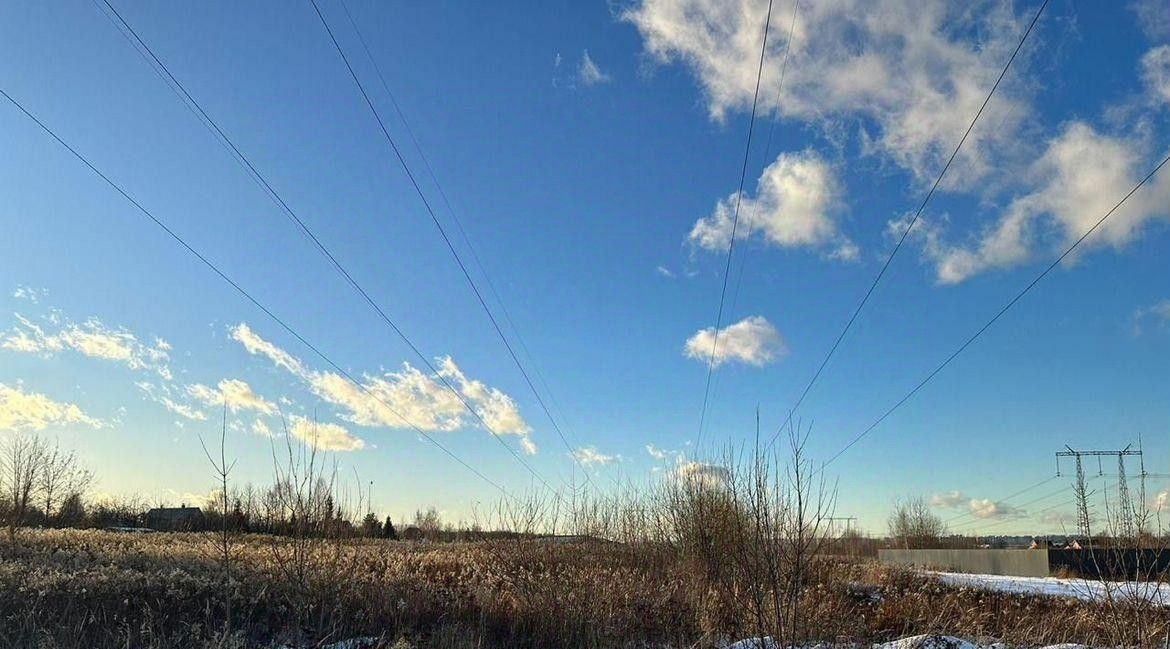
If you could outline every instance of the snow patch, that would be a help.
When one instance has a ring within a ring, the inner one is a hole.
[[[966,587],[1013,594],[1073,598],[1083,601],[1101,602],[1106,601],[1147,601],[1160,606],[1170,606],[1170,584],[1159,584],[1151,582],[1105,582],[1092,580],[971,574],[938,572],[929,572],[942,584],[955,587]],[[1048,649],[1058,649],[1054,646]]]

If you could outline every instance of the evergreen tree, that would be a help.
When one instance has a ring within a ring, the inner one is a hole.
[[[372,538],[376,538],[382,535],[383,529],[381,523],[373,512],[369,512],[364,518],[361,527],[363,536]]]
[[[393,524],[390,516],[387,516],[382,529],[383,534],[382,535],[384,539],[397,540],[398,536]]]

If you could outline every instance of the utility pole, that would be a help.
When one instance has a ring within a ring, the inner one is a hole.
[[[1088,505],[1088,493],[1085,481],[1083,457],[1097,457],[1099,468],[1098,475],[1104,475],[1102,457],[1118,456],[1118,482],[1119,520],[1120,532],[1128,537],[1134,534],[1134,511],[1127,481],[1124,460],[1125,456],[1137,456],[1141,462],[1143,481],[1145,476],[1144,461],[1141,449],[1133,450],[1130,444],[1119,450],[1075,450],[1066,445],[1065,450],[1056,452],[1057,475],[1060,476],[1060,457],[1075,457],[1076,477],[1073,487],[1077,502],[1077,522],[1079,534],[1087,538],[1091,532]]]

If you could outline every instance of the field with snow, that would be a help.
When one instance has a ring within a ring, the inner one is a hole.
[[[1104,602],[1111,600],[1124,600],[1141,599],[1159,606],[1170,606],[1170,584],[1160,584],[1141,582],[1102,582],[1079,579],[1023,577],[939,572],[928,572],[945,585],[1014,594],[1073,598],[1084,601]]]

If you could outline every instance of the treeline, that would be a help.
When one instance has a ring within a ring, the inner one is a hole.
[[[94,482],[94,473],[85,467],[74,451],[61,448],[58,442],[28,433],[0,438],[0,523],[12,532],[19,527],[125,529],[168,531],[258,533],[286,536],[329,538],[371,538],[448,541],[514,536],[506,532],[485,532],[476,525],[453,525],[444,521],[434,506],[416,511],[400,530],[390,516],[378,516],[369,506],[368,496],[351,496],[339,486],[337,466],[324,461],[313,447],[291,448],[283,466],[277,467],[274,483],[266,486],[228,484],[226,499],[222,488],[196,503],[151,503],[140,497],[90,499],[86,494]],[[185,509],[190,504],[197,512]]]

